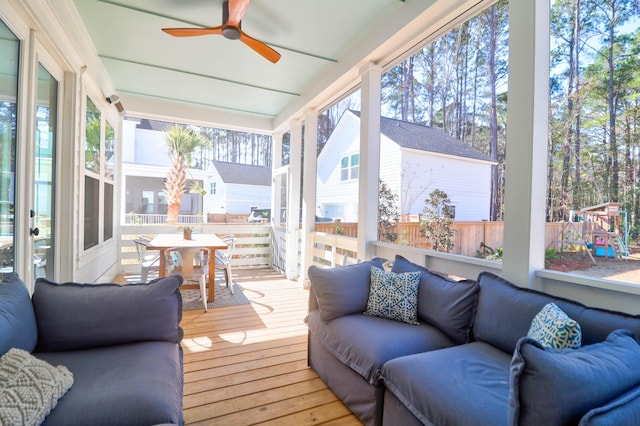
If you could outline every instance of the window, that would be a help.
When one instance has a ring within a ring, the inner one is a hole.
[[[353,155],[343,157],[341,160],[341,181],[344,181],[358,179],[359,175],[359,154],[351,154]]]
[[[84,248],[85,250],[98,245],[99,243],[99,225],[99,180],[85,175],[85,191],[84,214]]]
[[[216,193],[216,182],[211,182],[210,185],[210,193],[211,195],[215,195]]]
[[[113,238],[113,199],[114,185],[109,183],[104,183],[103,212],[103,216],[104,220],[103,227],[103,238],[105,241]]]
[[[91,99],[87,98],[86,103],[85,126],[85,139],[84,162],[85,166],[84,209],[84,250],[88,249],[113,238],[114,218],[113,210],[115,163],[115,131],[111,124],[104,119],[99,109]]]

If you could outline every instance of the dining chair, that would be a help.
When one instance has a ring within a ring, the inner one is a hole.
[[[134,240],[140,264],[141,270],[141,282],[148,282],[148,276],[149,272],[154,271],[159,271],[160,252],[156,251],[146,250],[149,244],[149,240],[142,238],[138,238]]]
[[[224,243],[227,244],[227,248],[223,250],[215,250],[215,268],[216,270],[220,269],[224,270],[227,287],[230,289],[231,294],[233,294],[233,287],[232,274],[231,261],[232,259],[236,241],[237,240],[233,235],[229,235],[221,238]]]
[[[183,278],[183,285],[194,282],[199,283],[200,293],[203,303],[204,311],[208,312],[207,299],[207,279],[209,262],[211,255],[210,249],[203,247],[173,247],[164,250],[165,256],[167,272],[168,275],[180,274]]]

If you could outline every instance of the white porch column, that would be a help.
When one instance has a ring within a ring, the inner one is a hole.
[[[290,168],[288,185],[286,225],[287,233],[286,256],[286,270],[285,272],[287,279],[294,279],[298,278],[298,241],[300,225],[300,200],[302,160],[302,121],[296,121],[291,125],[290,136]]]
[[[360,134],[360,155],[358,217],[358,258],[362,260],[370,259],[371,255],[370,242],[377,240],[378,213],[378,189],[380,158],[380,128],[381,106],[381,68],[373,64],[368,64],[360,69],[361,81],[361,111]]]
[[[281,222],[281,216],[280,212],[281,206],[281,191],[277,181],[275,178],[275,171],[279,169],[282,165],[282,154],[283,150],[282,145],[283,137],[282,133],[277,133],[272,136],[272,172],[271,195],[271,218],[272,226],[280,226]]]
[[[314,110],[307,110],[304,119],[305,124],[304,135],[304,165],[302,198],[302,212],[301,247],[302,251],[301,262],[301,280],[304,284],[305,288],[309,286],[307,272],[308,267],[312,264],[313,245],[313,241],[309,233],[315,229],[316,197],[317,169],[317,157],[318,113]]]
[[[537,287],[534,281],[534,270],[544,268],[546,183],[549,91],[549,0],[510,0],[509,5],[509,86],[507,147],[506,166],[503,275],[520,286]]]

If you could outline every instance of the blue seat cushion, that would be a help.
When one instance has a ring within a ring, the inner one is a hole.
[[[64,365],[73,373],[74,384],[58,402],[57,406],[45,419],[44,425],[124,425],[147,425],[168,423],[177,424],[182,423],[182,406],[183,384],[182,353],[179,344],[167,342],[142,342],[124,345],[65,352],[34,353],[35,356],[53,365]]]
[[[384,365],[381,372],[383,382],[387,389],[417,418],[424,424],[444,426],[462,425],[471,426],[499,426],[507,424],[509,393],[509,367],[511,355],[482,342],[474,342],[469,344],[393,359]]]
[[[418,319],[425,321],[441,330],[457,343],[461,344],[469,341],[470,332],[478,299],[479,286],[475,281],[471,280],[456,281],[440,275],[410,261],[400,255],[396,255],[391,272],[400,273],[413,272],[417,271],[422,272],[418,292]]]
[[[480,289],[477,311],[472,328],[472,335],[474,339],[484,341],[493,345],[508,353],[513,353],[517,342],[521,337],[526,336],[534,318],[547,303],[554,303],[570,318],[580,324],[582,345],[589,345],[601,342],[613,331],[617,329],[628,329],[640,337],[640,316],[629,315],[624,313],[589,307],[577,302],[545,293],[517,286],[504,279],[489,272],[482,272],[478,278]]]
[[[36,345],[38,336],[36,321],[29,293],[25,285],[16,273],[10,273],[5,275],[0,285],[0,356],[12,348],[17,348],[32,352]]]
[[[318,311],[314,311],[309,314],[307,323],[312,334],[319,340],[323,347],[339,360],[362,376],[366,381],[372,384],[378,384],[380,370],[383,364],[391,359],[406,355],[448,347],[455,344],[451,339],[431,325],[425,324],[413,325],[402,322],[361,314],[346,315],[335,319],[327,323],[322,320]]]
[[[383,269],[380,259],[376,258],[371,260],[357,264],[333,268],[321,268],[313,265],[309,267],[308,272],[312,293],[316,298],[321,317],[325,321],[330,321],[335,318],[345,315],[365,312],[369,296],[371,270],[372,266]]]
[[[179,325],[182,315],[182,299],[179,289],[183,278],[177,275],[159,278],[148,283],[139,283],[122,285],[108,283],[102,284],[56,283],[40,278],[36,282],[33,298],[33,304],[38,326],[38,340],[37,351],[42,352],[62,351],[127,343],[145,340],[160,340],[179,343],[184,333]]]
[[[511,385],[509,418],[512,424],[521,426],[577,424],[587,412],[607,403],[640,384],[640,345],[629,330],[616,330],[603,342],[576,349],[564,349],[560,351],[544,347],[534,339],[526,337],[519,340],[512,360],[510,381]]]
[[[592,409],[581,419],[579,426],[615,426],[627,424],[631,424],[636,425],[640,424],[640,387],[636,387],[624,394],[603,406]]]

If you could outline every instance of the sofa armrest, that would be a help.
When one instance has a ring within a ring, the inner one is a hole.
[[[90,284],[68,283],[60,284],[38,278],[32,299],[38,330],[38,341],[36,351],[45,352],[64,351],[144,341],[166,341],[179,343],[184,333],[179,325],[182,315],[182,300],[179,290],[182,279],[180,275],[156,279],[148,283],[126,284]]]

